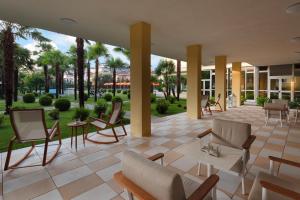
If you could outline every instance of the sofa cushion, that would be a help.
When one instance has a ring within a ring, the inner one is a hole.
[[[221,119],[214,119],[213,121],[213,125],[212,130],[213,134],[211,134],[211,142],[224,145],[227,146],[231,146],[227,144],[230,143],[233,147],[237,147],[241,149],[243,144],[248,138],[251,134],[251,125],[247,123],[238,122],[234,121],[230,121]]]
[[[262,198],[262,188],[260,182],[262,180],[269,182],[288,189],[298,192],[300,192],[300,184],[298,183],[294,183],[294,182],[271,175],[264,172],[259,172],[256,177],[253,184],[252,188],[249,194],[248,200],[261,200]],[[268,199],[271,200],[283,200],[290,199],[286,197],[274,192],[268,191]]]
[[[182,180],[180,176],[176,173],[156,163],[145,158],[134,152],[130,151],[125,151],[123,154],[122,167],[122,171],[125,176],[137,185],[143,189],[157,199],[162,200],[182,200],[186,199]]]

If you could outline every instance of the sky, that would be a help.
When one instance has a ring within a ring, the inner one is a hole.
[[[40,29],[38,29],[43,35],[45,37],[51,40],[51,44],[52,44],[54,48],[58,49],[63,52],[66,53],[71,45],[76,45],[75,37],[58,33]],[[23,47],[28,49],[32,51],[38,50],[36,46],[37,42],[29,38],[24,40],[19,38],[15,41]],[[113,50],[115,46],[109,45],[110,44],[105,44],[109,52],[109,54],[113,56],[113,57],[117,57],[123,60],[124,62],[129,63],[129,61],[123,54],[116,52]],[[153,70],[157,66],[160,59],[164,58],[159,56],[153,55],[151,55],[151,65]],[[100,60],[100,62],[104,62],[104,60]],[[91,67],[94,67],[92,63]],[[36,57],[33,56],[34,60]]]

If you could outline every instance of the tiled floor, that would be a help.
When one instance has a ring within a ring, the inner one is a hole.
[[[123,191],[112,179],[113,174],[121,169],[121,165],[120,160],[122,156],[122,151],[126,149],[130,149],[146,156],[149,156],[159,152],[165,153],[164,164],[170,169],[199,182],[203,182],[206,171],[205,166],[201,167],[201,174],[204,176],[197,176],[197,162],[175,152],[174,149],[185,143],[191,142],[197,135],[211,126],[211,120],[215,117],[240,121],[247,122],[252,124],[252,133],[258,136],[251,149],[251,157],[249,163],[246,184],[247,192],[249,192],[255,175],[258,171],[267,171],[269,166],[268,156],[271,155],[282,157],[300,162],[300,124],[281,127],[275,122],[271,122],[266,128],[264,125],[264,115],[262,109],[258,107],[245,106],[240,108],[232,109],[226,112],[218,113],[214,113],[213,116],[207,115],[201,120],[192,120],[188,119],[185,113],[155,120],[152,125],[152,138],[132,138],[129,136],[122,139],[118,144],[108,145],[98,145],[88,142],[84,148],[79,136],[79,148],[77,152],[70,148],[70,139],[63,140],[63,145],[58,157],[47,167],[35,167],[18,169],[1,173],[2,179],[1,179],[3,199],[45,199],[49,200],[53,199],[57,200],[62,199],[95,199],[99,200],[114,199],[128,199]],[[230,174],[223,172],[218,172],[220,179],[218,186],[218,199],[245,199],[248,197],[241,194],[241,184],[239,178]],[[292,167],[282,166],[280,169],[280,175],[300,181],[300,174],[298,170]],[[30,158],[24,164],[30,164],[40,162],[43,148],[39,147]],[[14,158],[19,158],[26,149],[22,149],[14,152]],[[2,168],[7,154],[3,152],[2,157]],[[130,126],[126,127],[130,134]],[[55,149],[54,145],[49,149]]]

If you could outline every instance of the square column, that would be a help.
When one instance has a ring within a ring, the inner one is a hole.
[[[235,99],[236,103],[236,105],[234,105],[239,107],[241,104],[241,62],[235,62],[233,63],[232,64],[232,93]]]
[[[150,96],[151,84],[150,80],[151,74],[151,65],[150,61],[151,47],[151,25],[144,22],[140,22],[135,24],[130,27],[130,74],[131,78],[130,82],[131,88],[130,87],[131,97],[130,101],[131,105],[131,118],[130,122],[131,126],[131,132],[132,136],[137,137],[147,137],[151,136],[151,111]]]
[[[220,93],[221,97],[219,102],[223,111],[226,111],[226,89],[227,91],[226,85],[226,68],[227,60],[226,56],[216,56],[215,59],[215,97],[217,100],[217,97]]]
[[[201,117],[201,77],[202,51],[202,46],[200,45],[192,45],[187,47],[187,113],[190,118],[195,119],[200,119]]]

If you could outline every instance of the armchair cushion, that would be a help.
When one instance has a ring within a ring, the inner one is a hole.
[[[230,121],[221,119],[214,119],[213,122],[213,126],[212,130],[213,134],[211,134],[211,142],[228,146],[228,143],[232,144],[233,147],[237,147],[241,149],[243,145],[248,138],[251,134],[251,125],[247,123],[238,122],[234,121]]]
[[[248,200],[258,200],[262,199],[262,188],[260,182],[261,180],[266,181],[279,186],[292,190],[296,192],[300,192],[300,184],[278,177],[268,174],[264,172],[259,172],[256,177],[249,195]],[[277,200],[281,200],[290,199],[286,197],[274,192],[268,191],[268,199]]]

